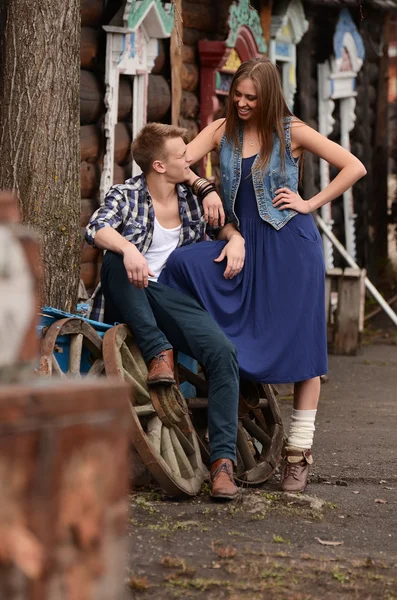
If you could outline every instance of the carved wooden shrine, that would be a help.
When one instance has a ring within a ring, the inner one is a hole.
[[[294,98],[297,86],[296,81],[296,47],[304,35],[308,28],[309,24],[305,17],[303,6],[301,0],[291,0],[290,2],[278,4],[274,9],[271,20],[271,38],[269,50],[269,59],[280,67],[283,88],[287,103],[291,111],[293,111],[294,102]]]
[[[126,0],[125,4],[120,10],[109,25],[104,27],[107,34],[106,63],[105,82],[106,89],[105,100],[106,109],[105,124],[105,133],[106,143],[103,170],[101,175],[100,192],[101,200],[113,182],[114,157],[115,145],[115,130],[117,122],[120,74],[133,75],[133,104],[132,131],[133,137],[147,121],[147,109],[148,77],[158,53],[158,39],[170,37],[173,26],[173,11],[165,9],[161,0]],[[140,168],[133,162],[132,175],[139,174]]]
[[[355,112],[356,102],[356,83],[357,75],[362,66],[365,56],[363,40],[356,27],[348,10],[344,8],[340,14],[333,40],[334,54],[329,60],[322,64],[318,65],[318,84],[319,91],[318,98],[319,132],[326,136],[331,134],[335,120],[332,115],[335,108],[335,101],[339,101],[341,135],[340,142],[343,147],[350,151],[350,133],[354,126],[356,118]],[[354,212],[352,188],[350,188],[343,194],[345,237],[347,250],[354,260],[356,259],[355,227],[354,223],[356,216]],[[320,160],[320,177],[322,189],[327,186],[330,180],[328,162]],[[331,242],[324,237],[324,248],[325,260],[327,268],[333,268],[333,250]],[[330,202],[321,208],[321,215],[328,227],[332,228],[333,222]]]
[[[200,40],[198,45],[200,58],[201,72],[200,103],[200,116],[201,128],[205,127],[214,120],[214,116],[219,108],[219,96],[227,96],[233,76],[242,62],[266,52],[267,48],[263,36],[262,29],[258,13],[250,5],[249,0],[241,0],[230,7],[228,20],[229,34],[225,41]],[[210,155],[202,160],[201,168],[202,174],[210,178],[212,177],[212,169]]]

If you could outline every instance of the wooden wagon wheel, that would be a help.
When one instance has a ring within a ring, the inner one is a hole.
[[[267,480],[274,472],[281,460],[284,433],[281,415],[271,386],[267,384],[259,384],[242,380],[240,380],[239,419],[237,441],[237,467],[235,473],[235,478],[247,484],[257,485]],[[188,404],[192,414],[192,419],[201,443],[203,461],[207,462],[209,455],[209,446],[207,438],[207,427],[206,410],[208,406],[208,398],[201,397],[188,399]],[[196,374],[190,372],[186,367],[180,368],[181,379],[195,385],[200,394],[206,394],[207,387],[204,379]]]
[[[133,444],[140,457],[154,478],[167,493],[173,496],[187,495],[192,496],[199,492],[204,478],[200,453],[197,437],[189,416],[185,399],[176,385],[147,386],[147,366],[127,326],[120,324],[107,331],[103,340],[103,354],[106,374],[118,376],[130,382],[134,388],[131,408],[133,427]]]
[[[82,360],[87,359],[89,368],[83,371],[83,375],[100,375],[104,373],[104,365],[102,355],[102,339],[91,325],[82,319],[70,317],[62,319],[56,321],[47,329],[41,342],[40,361],[39,372],[43,375],[49,376],[56,375],[63,378],[70,377],[79,378],[82,374],[82,370],[81,366]],[[61,367],[59,361],[61,354],[68,349],[68,367],[65,372]],[[69,338],[69,346],[66,345],[62,346],[56,341],[62,336]]]

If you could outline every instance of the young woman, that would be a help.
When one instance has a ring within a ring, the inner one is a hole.
[[[268,383],[294,382],[294,404],[286,451],[282,487],[286,491],[302,491],[306,486],[310,465],[313,461],[311,451],[315,426],[315,418],[320,392],[320,375],[327,373],[327,349],[324,292],[325,271],[321,239],[311,213],[340,195],[366,173],[364,166],[356,157],[294,117],[286,105],[277,68],[268,59],[260,58],[244,62],[236,72],[231,85],[226,118],[216,121],[204,129],[187,147],[194,163],[213,150],[220,154],[222,198],[229,228],[239,230],[243,236],[229,236],[227,255],[223,250],[225,241],[195,244],[177,250],[172,254],[160,281],[196,297],[212,315],[237,349],[241,376],[248,379]],[[305,150],[317,155],[337,168],[340,172],[328,186],[310,199],[303,200],[298,193],[299,165]],[[211,190],[205,180],[199,179],[192,184],[199,196]],[[208,215],[213,218],[218,209],[215,202]]]

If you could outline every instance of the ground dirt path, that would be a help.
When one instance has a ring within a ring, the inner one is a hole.
[[[175,501],[162,496],[156,489],[132,493],[126,598],[166,600],[175,598],[209,600],[321,600],[326,599],[397,600],[397,340],[392,332],[387,344],[372,344],[364,347],[356,357],[330,357],[329,382],[323,385],[314,450],[315,463],[307,493],[300,495],[285,495],[277,491],[277,475],[258,489],[243,489],[237,501],[229,504],[213,504],[205,485],[201,495],[193,500]],[[278,399],[287,426],[292,402],[290,396]]]

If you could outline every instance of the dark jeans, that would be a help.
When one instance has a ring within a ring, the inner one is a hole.
[[[192,357],[204,366],[209,389],[208,396],[208,422],[211,453],[210,459],[212,463],[219,458],[229,458],[235,461],[238,415],[239,374],[236,350],[209,314],[195,299],[176,290],[151,281],[146,289],[138,289],[129,282],[121,255],[107,251],[104,257],[101,273],[102,290],[105,297],[105,319],[107,323],[121,322],[126,323],[134,335],[144,357],[148,361],[161,351],[172,347]]]

